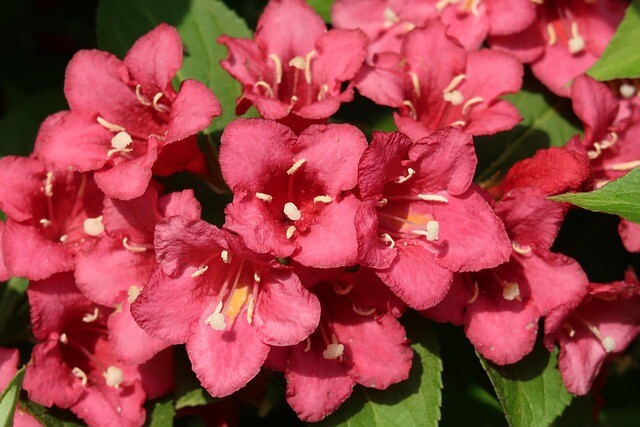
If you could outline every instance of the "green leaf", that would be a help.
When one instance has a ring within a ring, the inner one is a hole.
[[[331,9],[333,4],[335,0],[307,0],[307,3],[322,17],[325,22],[330,23],[331,21]]]
[[[11,278],[6,285],[0,285],[0,346],[8,346],[13,347],[20,341],[26,340],[29,336],[30,326],[29,307],[26,294],[26,290],[28,283],[27,279],[19,278]]]
[[[28,413],[37,419],[43,426],[50,427],[80,427],[84,425],[75,415],[68,410],[64,410],[56,407],[48,408],[26,399],[20,399],[20,406]]]
[[[407,327],[407,334],[412,343],[414,354],[413,365],[408,379],[385,390],[377,390],[360,386],[356,386],[351,397],[334,413],[321,422],[313,425],[326,426],[366,427],[377,426],[383,427],[402,426],[437,426],[440,416],[442,380],[441,376],[442,368],[439,346],[434,332],[428,322],[414,314],[405,317],[412,319],[412,327]]]
[[[623,20],[619,26],[614,36],[598,61],[589,69],[587,73],[596,79],[602,81],[624,78],[633,78],[640,77],[640,51],[637,44],[640,39],[640,0],[634,0],[627,9]]]
[[[571,137],[581,132],[579,122],[572,112],[570,100],[553,95],[538,82],[530,76],[525,81],[525,85],[521,91],[516,94],[505,96],[507,100],[514,104],[524,119],[514,129],[488,137],[475,137],[479,163],[477,180],[482,181],[487,180],[497,173],[505,173],[512,165],[518,161],[531,156],[539,149],[551,147],[564,146]]]
[[[570,203],[591,211],[608,213],[617,215],[635,223],[640,223],[640,167],[636,167],[626,175],[618,179],[607,184],[601,188],[592,192],[580,193],[568,193],[556,196],[550,197],[550,199],[557,201]]]
[[[174,407],[174,403],[173,399],[164,399],[159,401],[154,404],[153,409],[150,415],[148,423],[149,427],[169,427],[173,426],[176,410]]]
[[[235,117],[235,100],[241,93],[240,84],[221,68],[219,62],[227,57],[227,49],[216,42],[218,36],[225,34],[235,37],[251,38],[252,35],[245,22],[226,6],[221,0],[101,0],[98,10],[97,21],[97,29],[98,43],[101,48],[120,56],[124,55],[136,40],[159,24],[165,22],[176,27],[181,35],[185,49],[184,63],[177,76],[180,81],[190,78],[204,82],[215,94],[222,106],[222,116],[214,119],[207,132],[221,129]]]
[[[479,356],[482,365],[489,377],[497,395],[507,420],[511,427],[547,427],[556,419],[571,402],[572,397],[563,385],[560,373],[557,368],[557,349],[550,354],[542,345],[538,345],[531,353],[519,362],[511,365],[499,366],[488,361]]]
[[[25,372],[25,368],[24,367],[19,370],[0,395],[0,427],[11,427],[13,424],[13,418],[18,400]]]

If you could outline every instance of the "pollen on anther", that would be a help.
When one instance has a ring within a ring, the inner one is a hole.
[[[220,301],[217,306],[214,312],[206,319],[204,323],[209,325],[215,330],[222,331],[226,329],[226,324],[224,314],[221,313],[223,305],[222,301]]]
[[[286,231],[286,237],[287,239],[291,239],[293,235],[296,230],[296,227],[292,225],[293,226],[289,226]]]
[[[306,63],[305,59],[301,56],[295,56],[288,62],[289,66],[296,68],[300,70],[304,70],[305,68]]]
[[[445,197],[441,195],[435,194],[418,194],[417,197],[422,200],[427,201],[439,202],[444,203],[448,203],[448,199]]]
[[[103,225],[102,221],[103,217],[102,215],[95,218],[86,218],[83,223],[83,228],[85,233],[90,236],[95,237],[99,235],[105,231],[104,223]]]
[[[606,353],[610,353],[615,350],[616,345],[614,339],[610,336],[605,336],[601,341],[603,347]]]
[[[129,251],[133,253],[139,253],[144,252],[148,249],[147,248],[143,246],[132,245],[128,243],[128,237],[124,237],[122,241],[123,247]]]
[[[428,241],[437,241],[439,237],[439,222],[437,221],[431,220],[433,221],[428,221],[425,227],[426,229],[426,235],[425,235]]]
[[[222,250],[220,256],[221,254],[221,259],[222,259],[224,263],[229,264],[231,263],[231,254],[226,250]]]
[[[39,221],[39,222],[44,228],[48,227],[53,223],[48,219],[44,218]]]
[[[519,285],[515,282],[511,282],[503,281],[503,298],[508,301],[514,301],[512,300],[521,301]]]
[[[81,381],[81,385],[85,387],[88,381],[88,378],[85,372],[78,367],[74,367],[71,371],[72,375],[80,379]]]
[[[66,334],[67,333],[62,333],[59,338],[59,341],[64,344],[68,343],[68,338]]]
[[[394,248],[395,244],[395,242],[393,238],[387,233],[384,233],[380,235],[380,236],[383,242],[384,243],[388,245],[390,249]]]
[[[287,202],[284,206],[283,211],[286,216],[292,221],[296,221],[301,219],[301,213],[295,204],[291,202]]]
[[[124,381],[124,376],[122,370],[114,366],[109,366],[103,374],[104,377],[108,386],[118,389],[120,384]]]
[[[257,192],[255,193],[255,197],[268,203],[271,203],[273,199],[274,198],[270,195],[265,193]]]
[[[133,303],[141,293],[141,288],[135,285],[134,285],[129,288],[129,289],[127,293],[127,298],[129,303]]]
[[[208,269],[208,265],[203,265],[205,266],[199,266],[198,269],[193,272],[190,276],[191,277],[195,277],[193,278],[203,275]]]
[[[370,310],[365,310],[357,305],[356,304],[352,304],[352,310],[357,314],[361,316],[369,316],[375,313],[376,309],[374,308],[368,309]]]
[[[86,323],[90,323],[96,321],[99,315],[99,311],[97,307],[94,309],[92,313],[87,313],[83,316],[82,321]]]
[[[257,273],[254,273],[254,282],[259,283],[261,281],[261,277],[260,277],[259,273],[255,272]]]
[[[45,196],[50,197],[54,196],[53,195],[53,187],[54,177],[53,172],[47,172],[46,177],[46,179],[44,189]]]
[[[395,179],[395,183],[401,184],[409,180],[415,174],[415,170],[411,168],[408,168],[407,171],[407,175],[405,176],[400,176]]]
[[[344,345],[339,343],[331,343],[333,344],[328,344],[325,350],[324,350],[322,354],[324,359],[332,360],[336,359],[342,356],[342,355],[344,351]]]
[[[627,99],[631,98],[636,94],[636,90],[635,86],[627,83],[624,83],[620,86],[619,91],[621,95],[621,96]]]
[[[297,171],[306,161],[307,160],[303,158],[298,160],[287,170],[287,175],[291,175]]]
[[[252,324],[253,314],[254,308],[254,304],[255,304],[253,296],[251,296],[248,303],[247,310],[247,322],[250,324]]]
[[[328,195],[324,195],[322,196],[318,196],[314,197],[313,201],[316,203],[328,203],[332,202],[333,199],[329,196]]]
[[[518,242],[513,241],[512,243],[512,247],[515,252],[519,254],[524,255],[530,253],[531,253],[532,249],[530,246],[522,246],[517,243]]]

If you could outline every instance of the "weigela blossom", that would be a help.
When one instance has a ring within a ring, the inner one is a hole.
[[[577,307],[559,309],[548,316],[545,322],[545,344],[550,351],[556,341],[560,344],[559,366],[565,386],[572,393],[579,395],[587,394],[607,357],[622,352],[640,333],[640,285],[634,273],[628,272],[624,282],[615,282],[608,284],[590,283],[588,294]]]
[[[361,269],[357,273],[335,272],[332,277],[324,278],[311,289],[321,302],[322,312],[318,329],[304,341],[288,350],[281,358],[286,359],[281,364],[287,383],[286,393],[288,402],[302,420],[312,422],[319,421],[339,407],[350,395],[355,384],[382,389],[408,378],[413,355],[403,327],[396,319],[404,310],[404,304],[385,287],[371,270]]]
[[[129,201],[106,198],[102,214],[105,233],[91,249],[78,254],[76,258],[75,278],[78,286],[85,296],[94,302],[116,310],[108,317],[109,337],[113,353],[122,361],[129,364],[138,364],[146,361],[159,351],[169,346],[166,342],[154,339],[141,329],[133,319],[130,312],[130,305],[139,294],[157,266],[153,242],[155,225],[164,218],[177,215],[193,220],[200,219],[201,209],[191,190],[168,194],[159,198],[158,185],[152,182],[142,197]]]
[[[179,35],[173,27],[162,24],[138,40],[122,61],[105,51],[87,50],[78,52],[68,65],[65,80],[65,95],[71,109],[51,116],[43,123],[37,138],[34,154],[58,170],[95,171],[95,180],[99,188],[109,197],[127,200],[142,196],[153,174],[167,175],[176,171],[188,169],[203,170],[203,158],[197,147],[195,134],[208,126],[213,118],[220,114],[220,106],[212,92],[203,84],[194,80],[184,80],[177,94],[170,82],[182,65],[182,43]]]
[[[279,257],[289,257],[307,267],[328,268],[352,265],[357,262],[357,242],[354,222],[360,202],[350,191],[356,186],[358,162],[367,145],[366,137],[356,127],[346,124],[312,125],[296,137],[292,130],[279,123],[258,119],[239,119],[227,126],[221,138],[220,163],[224,178],[234,194],[233,203],[227,206],[225,228],[239,234],[252,251]]]
[[[512,247],[503,225],[479,192],[471,184],[477,161],[471,135],[453,128],[446,128],[414,143],[400,133],[375,133],[371,144],[363,154],[359,167],[359,189],[364,202],[358,213],[357,223],[360,264],[375,268],[382,281],[410,306],[417,309],[426,309],[439,303],[448,292],[455,272],[474,271],[497,266],[508,259]]]
[[[236,114],[243,114],[252,104],[265,119],[281,120],[301,131],[311,122],[326,119],[338,110],[341,103],[351,101],[353,97],[353,85],[342,86],[356,75],[366,57],[367,36],[359,30],[327,30],[324,22],[304,0],[271,0],[260,17],[254,39],[250,40],[220,36],[219,41],[229,49],[229,57],[221,62],[221,66],[243,85],[243,92],[237,103]]]
[[[332,8],[332,23],[337,28],[361,28],[371,40],[368,50],[370,60],[376,53],[389,52],[400,52],[403,37],[412,30],[423,25],[430,20],[435,19],[441,20],[447,27],[447,34],[457,39],[468,50],[477,50],[488,35],[500,35],[511,34],[524,30],[535,20],[535,7],[532,0],[337,0]]]
[[[105,234],[101,216],[103,199],[103,195],[97,187],[91,175],[65,171],[49,171],[39,159],[9,156],[0,159],[0,178],[3,183],[0,187],[0,208],[8,216],[2,236],[2,250],[5,264],[10,274],[34,280],[44,279],[55,273],[73,270],[75,262],[74,256],[82,250],[94,244],[98,236]]]
[[[640,103],[636,94],[635,86],[626,82],[611,85],[617,89],[613,92],[604,83],[600,83],[585,75],[576,77],[571,88],[573,110],[583,123],[586,132],[581,140],[577,135],[568,143],[569,147],[585,155],[590,161],[596,188],[600,188],[607,183],[623,176],[631,170],[640,166]],[[626,248],[633,252],[640,252],[640,225],[622,219],[618,230]]]
[[[570,92],[568,86],[572,79],[581,74],[593,65],[600,56],[611,39],[624,15],[628,3],[621,0],[595,0],[591,1],[579,0],[536,0],[537,18],[527,29],[515,34],[489,37],[491,47],[507,51],[518,57],[522,62],[531,64],[531,68],[535,76],[552,91],[558,95],[568,97]]]
[[[467,53],[457,41],[447,36],[445,25],[438,21],[429,21],[425,25],[410,32],[404,39],[400,53],[387,53],[378,55],[373,66],[365,66],[358,77],[357,89],[365,96],[380,104],[400,109],[393,117],[399,130],[415,141],[436,130],[450,126],[462,129],[474,135],[488,135],[512,128],[522,119],[516,108],[508,102],[500,99],[503,94],[517,92],[522,84],[523,65],[515,58],[505,53],[486,49]]]
[[[39,342],[34,348],[25,376],[23,386],[29,395],[29,399],[46,406],[56,405],[61,408],[68,408],[91,426],[141,426],[145,419],[145,411],[142,406],[146,398],[156,398],[170,391],[173,387],[172,362],[171,352],[162,352],[144,365],[125,365],[116,360],[112,353],[107,336],[106,320],[109,310],[86,299],[75,286],[72,273],[59,273],[42,281],[31,282],[27,291],[31,308],[32,331]]]
[[[5,226],[5,222],[0,220],[0,281],[5,281],[9,279],[10,275],[8,271],[4,261],[4,257],[2,247],[2,243]]]
[[[174,344],[185,343],[194,370],[204,387],[212,396],[226,396],[240,389],[258,373],[268,354],[270,346],[291,346],[305,339],[317,327],[320,315],[318,299],[304,288],[297,277],[290,271],[272,268],[278,264],[273,257],[258,256],[247,250],[238,238],[203,221],[174,216],[160,222],[156,227],[155,239],[156,253],[160,266],[132,305],[132,313],[137,322],[151,335]]]

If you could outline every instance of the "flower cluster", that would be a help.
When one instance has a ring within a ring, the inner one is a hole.
[[[625,7],[612,0],[539,2],[524,0],[447,1],[337,0],[334,7],[334,29],[330,30],[303,0],[272,0],[262,15],[253,40],[219,37],[230,53],[221,66],[243,85],[236,112],[255,106],[263,118],[234,120],[221,134],[219,169],[234,198],[225,209],[224,226],[217,227],[201,220],[201,207],[191,190],[168,192],[156,178],[182,171],[206,173],[196,137],[221,112],[217,99],[202,83],[186,79],[176,91],[171,82],[182,62],[182,46],[177,30],[163,24],[138,40],[122,61],[103,51],[81,51],[69,63],[64,87],[70,110],[52,115],[42,124],[32,156],[0,158],[0,208],[8,217],[0,226],[0,279],[19,275],[30,280],[28,294],[36,343],[23,385],[32,401],[69,409],[90,425],[143,425],[145,402],[173,390],[172,346],[183,344],[201,385],[214,397],[225,397],[245,387],[264,367],[285,373],[287,401],[303,421],[322,420],[348,398],[356,384],[381,390],[408,378],[414,356],[399,317],[410,308],[433,320],[461,325],[480,355],[498,364],[515,363],[532,351],[540,330],[548,349],[560,344],[560,369],[567,388],[575,394],[586,394],[608,355],[623,351],[640,331],[640,284],[632,271],[620,283],[592,284],[576,261],[551,249],[569,206],[548,200],[547,196],[596,188],[640,165],[639,112],[636,82],[599,83],[581,75],[569,89],[575,112],[584,123],[585,135],[572,138],[567,148],[550,148],[514,165],[502,179],[478,185],[473,182],[477,161],[473,138],[513,128],[522,119],[514,106],[500,97],[521,89],[524,61],[554,91],[568,95],[563,85],[591,64],[607,42]],[[352,101],[355,89],[376,103],[392,107],[399,132],[374,132],[370,141],[356,126],[328,122],[342,103]],[[624,221],[619,230],[629,251],[640,251],[640,226]],[[0,385],[15,371],[17,353],[1,350]],[[563,64],[562,73],[552,73],[549,61]],[[20,409],[15,423],[32,422]],[[490,48],[478,49],[488,37]]]

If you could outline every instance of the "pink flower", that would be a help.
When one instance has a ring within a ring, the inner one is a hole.
[[[499,98],[504,94],[517,92],[521,87],[523,70],[519,61],[510,55],[486,49],[467,53],[459,43],[446,35],[446,27],[440,21],[428,21],[424,27],[413,30],[405,37],[399,54],[389,53],[377,55],[374,67],[365,66],[358,77],[357,88],[362,94],[379,104],[398,108],[399,112],[393,115],[398,129],[415,141],[436,130],[451,126],[465,130],[474,135],[487,135],[512,128],[522,119],[513,105]]]
[[[550,350],[555,340],[560,344],[559,366],[565,386],[571,392],[578,395],[583,395],[588,393],[602,366],[610,355],[622,352],[635,338],[640,332],[640,289],[637,278],[632,274],[627,274],[626,281],[607,284],[590,283],[588,295],[576,306],[557,310],[546,318],[545,325],[545,343]]]
[[[218,40],[229,49],[229,57],[221,63],[222,67],[244,86],[236,110],[236,114],[243,114],[251,105],[255,106],[264,118],[275,120],[286,119],[286,123],[298,131],[304,129],[305,125],[329,117],[337,111],[341,103],[351,101],[353,97],[353,85],[349,84],[343,91],[342,84],[351,80],[355,76],[364,60],[366,53],[367,37],[359,30],[327,30],[323,21],[304,0],[271,0],[260,18],[253,41],[222,36]]]
[[[267,356],[271,345],[284,346],[293,345],[303,340],[317,327],[320,311],[318,300],[307,291],[293,273],[272,268],[277,262],[271,257],[257,256],[248,251],[236,237],[200,220],[189,220],[178,215],[160,222],[156,227],[155,244],[159,267],[132,306],[133,316],[143,329],[153,336],[171,343],[185,343],[193,368],[204,387],[214,396],[226,396],[240,389],[258,373]]]
[[[621,0],[596,0],[592,1],[576,0],[537,1],[537,18],[527,29],[515,34],[494,36],[489,39],[491,46],[512,53],[525,63],[531,63],[531,68],[535,76],[552,91],[561,96],[569,96],[568,83],[593,65],[600,56],[609,42],[622,19],[628,3]]]
[[[468,50],[478,50],[488,34],[497,35],[511,34],[524,30],[535,20],[535,5],[529,0],[472,0],[468,1],[446,0],[337,0],[332,9],[332,22],[336,28],[361,28],[371,40],[368,50],[369,58],[373,58],[375,54],[385,52],[400,52],[403,37],[414,28],[422,26],[430,20],[437,19],[443,22],[447,27],[447,34],[457,39]]]
[[[2,248],[5,264],[10,275],[25,277],[31,280],[41,280],[55,273],[72,270],[74,266],[74,257],[78,252],[94,243],[97,237],[104,234],[104,227],[101,214],[103,196],[90,175],[65,171],[55,172],[48,170],[38,159],[8,156],[0,159],[0,178],[4,184],[0,188],[0,208],[8,216],[2,237]]]
[[[318,296],[323,308],[318,329],[304,341],[290,349],[282,366],[287,380],[287,401],[303,421],[315,422],[320,420],[338,408],[350,395],[355,384],[382,389],[408,378],[413,355],[403,327],[396,319],[404,310],[403,304],[389,292],[371,270],[362,269],[355,274],[335,273],[333,277],[314,286],[312,292]]]
[[[504,223],[512,243],[513,251],[508,262],[492,269],[473,274],[474,294],[467,302],[465,317],[465,331],[468,338],[482,355],[498,364],[515,363],[532,350],[536,339],[539,319],[555,309],[575,306],[586,293],[588,281],[578,262],[561,254],[551,252],[550,248],[555,238],[564,214],[563,205],[545,200],[545,194],[536,188],[521,188],[510,191],[496,204],[495,211]]]
[[[585,130],[585,134],[581,141],[576,135],[567,145],[588,158],[590,162],[596,188],[625,175],[631,170],[640,166],[640,103],[637,99],[635,86],[628,82],[611,83],[617,89],[613,93],[608,86],[582,74],[575,79],[571,89],[572,104],[576,115],[582,120]],[[633,252],[640,252],[640,226],[623,219],[619,227],[619,232],[626,248]]]
[[[222,173],[234,194],[233,203],[227,206],[225,228],[240,235],[249,249],[255,252],[280,257],[288,257],[308,267],[329,268],[351,265],[357,263],[357,242],[354,222],[360,202],[350,191],[356,186],[358,161],[367,144],[365,136],[356,127],[346,124],[312,125],[297,137],[288,127],[275,122],[257,119],[239,119],[228,125],[222,136],[220,159]]]
[[[154,339],[141,329],[133,319],[129,309],[131,304],[139,294],[157,266],[153,243],[155,225],[164,218],[179,215],[193,221],[200,218],[200,206],[190,190],[159,197],[157,186],[152,182],[143,195],[135,200],[127,201],[106,198],[102,215],[105,229],[105,233],[91,249],[80,253],[76,258],[75,278],[80,289],[93,302],[116,309],[108,318],[109,337],[113,353],[122,361],[129,364],[137,364],[145,362],[158,352],[169,345],[165,342]]]
[[[71,110],[52,115],[43,123],[38,136],[34,153],[57,170],[71,168],[82,172],[95,171],[95,181],[108,197],[127,200],[142,196],[153,173],[167,175],[191,165],[196,157],[197,168],[203,168],[202,159],[194,135],[208,126],[212,118],[220,114],[220,106],[213,94],[202,83],[192,80],[185,80],[177,94],[170,83],[182,64],[182,43],[175,28],[162,24],[136,42],[123,61],[106,52],[95,50],[87,50],[78,52],[68,65],[65,81],[65,94]]]
[[[10,275],[8,271],[4,261],[4,257],[2,247],[3,236],[5,227],[5,223],[4,221],[0,221],[0,281],[5,281],[9,279]]]
[[[158,397],[170,391],[173,386],[173,378],[171,374],[171,352],[161,353],[144,365],[123,365],[113,356],[107,337],[106,320],[108,310],[91,302],[82,296],[76,287],[71,273],[61,273],[42,281],[31,282],[28,289],[34,335],[40,341],[33,350],[31,361],[28,365],[23,385],[29,394],[29,399],[46,406],[56,405],[61,408],[68,408],[91,426],[141,426],[145,419],[145,412],[142,406],[146,398]]]
[[[358,213],[357,231],[360,254],[360,264],[377,269],[377,274],[400,298],[413,308],[424,309],[434,306],[444,298],[450,288],[454,272],[474,271],[497,266],[508,259],[511,247],[503,225],[479,192],[470,186],[477,163],[470,134],[448,127],[414,143],[400,133],[375,133],[371,144],[363,154],[359,168],[359,189],[364,202]]]

